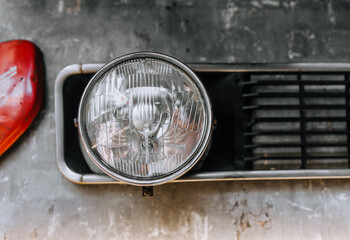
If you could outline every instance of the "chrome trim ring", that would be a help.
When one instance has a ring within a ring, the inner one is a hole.
[[[92,78],[86,87],[83,94],[79,105],[78,116],[78,126],[80,138],[83,146],[86,152],[93,162],[104,172],[108,175],[117,180],[134,185],[143,186],[157,185],[169,182],[181,176],[190,170],[199,160],[203,155],[209,144],[212,132],[212,107],[206,90],[197,76],[187,65],[172,57],[163,54],[151,52],[139,52],[122,56],[108,63],[99,70]],[[95,85],[105,73],[114,67],[124,62],[142,58],[149,58],[158,59],[170,63],[188,75],[191,80],[197,87],[204,101],[204,106],[206,114],[204,125],[204,133],[201,137],[200,142],[196,150],[181,167],[178,168],[164,176],[144,179],[136,177],[134,178],[125,175],[110,166],[98,155],[90,148],[86,126],[86,123],[82,113],[85,112],[86,103],[88,99],[88,96],[92,89]]]

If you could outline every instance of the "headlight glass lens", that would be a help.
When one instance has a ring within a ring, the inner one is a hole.
[[[186,73],[176,66],[166,61],[154,58],[139,58],[120,63],[106,71],[95,83],[87,93],[84,111],[81,112],[88,138],[88,144],[94,154],[98,155],[100,159],[116,172],[126,177],[140,179],[146,179],[159,178],[175,171],[185,165],[192,155],[197,151],[207,127],[207,121],[203,98],[197,86]]]

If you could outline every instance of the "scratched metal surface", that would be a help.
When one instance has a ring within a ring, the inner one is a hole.
[[[7,153],[0,158],[0,239],[179,239],[300,239],[348,239],[350,232],[350,180],[258,181],[170,184],[155,188],[155,199],[142,199],[140,189],[132,186],[79,186],[69,182],[59,173],[55,160],[55,130],[53,94],[55,77],[65,65],[84,62],[105,62],[123,54],[141,50],[150,50],[166,53],[188,62],[242,62],[341,61],[350,62],[350,1],[308,1],[296,0],[290,1],[268,0],[242,1],[223,1],[215,0],[210,2],[185,0],[181,1],[88,1],[72,0],[44,1],[0,0],[0,41],[21,38],[34,41],[44,52],[46,67],[46,99],[44,107],[32,126]]]

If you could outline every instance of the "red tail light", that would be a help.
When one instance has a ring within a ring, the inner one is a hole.
[[[0,156],[25,132],[39,111],[42,104],[43,96],[43,62],[41,54],[38,48],[31,42],[23,40],[15,40],[1,43],[0,44]]]

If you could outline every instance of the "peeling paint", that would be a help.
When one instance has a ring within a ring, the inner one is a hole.
[[[209,226],[208,223],[208,217],[206,216],[202,216],[199,214],[195,212],[191,212],[191,230],[193,233],[192,239],[197,240],[201,239],[206,240],[208,239]]]
[[[4,183],[9,181],[9,176],[7,175],[1,178],[0,179],[0,183]]]
[[[58,0],[58,13],[61,14],[64,12],[64,4],[65,4],[64,0]]]
[[[222,13],[221,13],[224,25],[223,24],[224,29],[230,29],[232,25],[232,21],[234,17],[236,12],[239,10],[238,8],[233,2],[229,1],[228,0],[225,10],[222,10]]]
[[[311,212],[314,211],[313,209],[299,204],[295,202],[291,201],[287,199],[284,199],[287,203],[294,207],[302,210]]]
[[[48,231],[47,236],[50,238],[54,236],[54,234],[60,223],[59,220],[60,214],[56,213],[51,219],[48,225]]]
[[[263,0],[261,1],[262,5],[275,7],[279,7],[279,5],[280,1],[276,0]]]
[[[336,18],[332,3],[332,1],[330,1],[329,3],[328,1],[327,9],[329,20],[334,26],[336,23]]]

